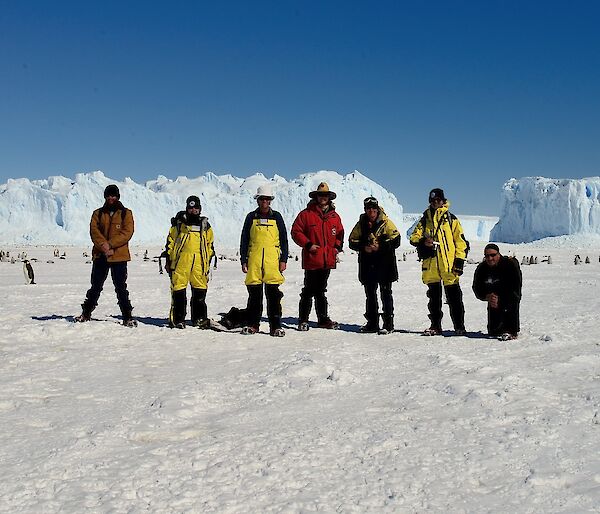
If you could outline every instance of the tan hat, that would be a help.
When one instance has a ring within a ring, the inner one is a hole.
[[[320,194],[328,194],[331,201],[337,197],[336,192],[330,191],[328,184],[325,182],[321,182],[315,191],[313,191],[309,193],[309,197],[314,199],[315,198]]]

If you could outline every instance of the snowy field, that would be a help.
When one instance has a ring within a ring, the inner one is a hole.
[[[523,267],[522,333],[518,341],[502,342],[485,337],[485,304],[475,299],[470,288],[475,265],[467,265],[463,279],[468,337],[454,337],[445,305],[444,337],[423,337],[418,334],[427,326],[425,289],[414,253],[399,264],[400,280],[394,287],[397,333],[385,336],[359,334],[365,298],[357,279],[356,257],[347,252],[339,269],[331,274],[329,293],[332,317],[341,323],[341,331],[294,330],[302,272],[298,262],[290,261],[283,288],[285,339],[269,338],[265,319],[258,336],[195,330],[175,331],[165,327],[169,304],[168,277],[157,273],[157,263],[142,261],[143,247],[129,266],[129,287],[139,326],[136,330],[120,326],[115,296],[109,279],[92,323],[72,324],[88,287],[90,267],[80,249],[66,248],[67,258],[50,263],[52,248],[28,248],[28,255],[40,259],[34,264],[37,285],[24,285],[21,264],[0,263],[0,512],[13,513],[372,512],[600,512],[600,355],[598,319],[600,311],[600,244],[580,251],[557,242],[553,244],[501,245],[504,254],[551,256],[554,263]],[[245,303],[246,293],[238,262],[223,260],[213,275],[207,298],[210,316]],[[592,263],[573,266],[574,254],[589,255]],[[484,244],[476,243],[470,256],[479,260]]]

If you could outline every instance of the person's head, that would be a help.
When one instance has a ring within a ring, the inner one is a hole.
[[[105,203],[108,205],[114,205],[119,201],[120,197],[120,193],[118,187],[114,184],[110,184],[105,188],[104,193]]]
[[[321,182],[318,186],[316,190],[309,193],[309,198],[314,199],[321,208],[327,208],[332,200],[336,198],[336,193],[330,190],[328,184],[325,182]]]
[[[431,207],[436,209],[442,207],[446,201],[445,195],[443,190],[439,188],[435,188],[430,191],[428,199]]]
[[[487,265],[492,267],[497,265],[500,260],[501,256],[498,245],[491,243],[485,246],[484,253],[484,258]]]
[[[194,214],[199,215],[201,211],[201,205],[200,200],[198,196],[192,195],[187,198],[186,203],[186,212],[190,214]]]
[[[261,212],[266,213],[269,211],[271,203],[274,198],[271,186],[268,184],[264,184],[258,187],[256,195],[254,197],[257,202],[259,208]]]
[[[364,202],[364,210],[367,217],[369,221],[374,222],[379,215],[380,210],[379,206],[378,201],[375,197],[371,196],[365,198],[363,204]]]

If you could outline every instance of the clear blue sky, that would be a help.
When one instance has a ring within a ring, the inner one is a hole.
[[[0,183],[15,177],[43,178],[99,169],[118,180],[128,175],[140,183],[159,174],[197,176],[207,171],[245,176],[258,171],[292,178],[303,172],[330,169],[345,173],[358,169],[395,193],[407,212],[423,211],[431,187],[444,187],[456,213],[498,215],[501,185],[510,177],[540,175],[558,178],[600,176],[600,2],[508,1],[274,1],[154,2],[118,1],[0,1]]]

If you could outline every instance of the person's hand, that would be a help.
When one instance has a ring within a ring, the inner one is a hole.
[[[241,267],[242,267],[242,269],[243,273],[247,273],[248,271],[248,265],[245,263],[243,263]]]
[[[316,253],[320,247],[319,245],[314,244],[310,247],[309,252],[310,253]]]
[[[109,249],[109,250],[105,252],[106,257],[110,257],[110,256],[114,255],[114,250],[110,248]]]
[[[104,242],[100,247],[101,251],[105,254],[107,254],[107,253],[111,248],[108,242]]]
[[[287,264],[284,262],[280,262],[279,265],[279,271],[282,273],[286,270]]]
[[[455,258],[453,264],[453,266],[452,271],[455,275],[460,276],[463,274],[464,270],[464,259]]]
[[[428,236],[423,239],[423,241],[424,245],[428,247],[432,247],[434,242],[432,238]]]
[[[498,298],[497,294],[493,293],[489,293],[491,294],[486,295],[486,298],[490,307],[494,309],[498,308]]]

